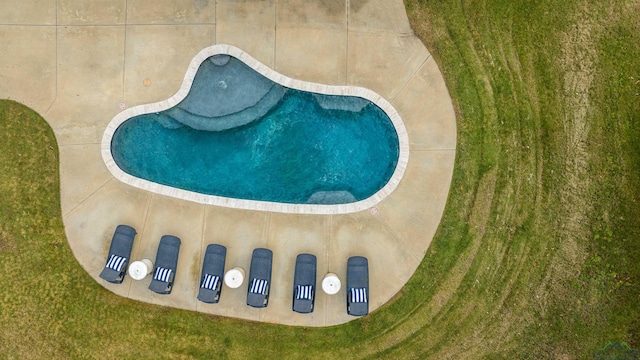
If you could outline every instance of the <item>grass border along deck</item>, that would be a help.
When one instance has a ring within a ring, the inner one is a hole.
[[[219,318],[140,303],[118,297],[99,286],[77,265],[65,240],[59,201],[58,153],[53,131],[39,115],[12,101],[0,101],[0,267],[0,353],[9,358],[272,358],[363,358],[587,358],[610,341],[621,341],[640,349],[639,236],[640,130],[637,125],[640,113],[640,4],[636,1],[470,1],[442,2],[405,0],[413,29],[428,47],[443,72],[456,107],[458,122],[458,152],[449,201],[439,230],[421,266],[400,294],[382,309],[353,323],[322,329],[306,329]]]

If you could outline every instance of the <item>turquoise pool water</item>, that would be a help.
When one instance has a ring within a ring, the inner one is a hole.
[[[368,198],[384,187],[391,177],[397,164],[399,152],[398,136],[392,123],[386,114],[374,104],[361,98],[321,95],[281,87],[259,76],[250,75],[236,59],[203,63],[194,81],[192,92],[175,108],[158,113],[146,114],[130,118],[121,124],[112,137],[111,150],[114,160],[124,172],[153,182],[199,193],[240,199],[299,204],[315,203],[322,204],[350,203]],[[239,97],[249,88],[258,87],[257,82],[262,82],[259,96],[245,96],[239,105],[219,97],[235,90]],[[221,75],[220,69],[230,65],[236,68],[229,77]],[[242,77],[250,77],[249,86],[242,85]],[[228,105],[223,110],[219,104]]]

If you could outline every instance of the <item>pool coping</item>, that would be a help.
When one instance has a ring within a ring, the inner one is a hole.
[[[179,90],[170,98],[158,102],[140,105],[126,109],[116,115],[106,126],[101,143],[102,158],[107,168],[115,178],[126,184],[155,193],[202,204],[220,206],[239,209],[299,214],[344,214],[357,212],[372,208],[392,193],[398,186],[406,170],[409,158],[409,141],[406,128],[398,112],[387,100],[373,91],[362,87],[348,86],[328,85],[294,79],[277,72],[239,48],[228,44],[217,44],[203,49],[191,60]],[[111,142],[117,128],[125,121],[135,116],[167,110],[181,102],[188,94],[200,65],[210,57],[215,55],[228,55],[233,56],[272,81],[288,88],[327,95],[355,96],[366,99],[374,103],[385,112],[393,124],[398,137],[399,147],[399,154],[396,167],[391,177],[384,187],[366,199],[347,204],[293,204],[241,199],[203,194],[156,183],[136,177],[125,172],[117,165],[111,153]]]

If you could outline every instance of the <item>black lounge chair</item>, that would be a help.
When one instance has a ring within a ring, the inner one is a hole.
[[[368,262],[367,258],[360,256],[356,256],[348,258],[347,271],[347,311],[349,315],[356,316],[368,315],[369,291],[369,285]]]
[[[211,244],[207,246],[202,267],[201,278],[199,292],[196,299],[206,303],[218,303],[220,298],[224,273],[226,254],[226,249],[224,246],[216,244]]]
[[[314,308],[316,277],[316,271],[317,263],[316,256],[309,254],[299,254],[296,259],[293,289],[293,303],[292,307],[293,311],[301,313],[309,313],[313,312]]]
[[[131,254],[133,243],[136,233],[135,229],[126,225],[118,225],[113,235],[106,264],[99,276],[106,281],[117,284],[122,283],[125,277]]]
[[[253,252],[250,268],[248,289],[247,296],[247,305],[258,308],[267,307],[269,298],[272,267],[272,251],[264,248],[256,248]]]
[[[172,290],[176,272],[179,252],[181,241],[179,238],[169,235],[164,235],[161,239],[158,248],[156,257],[155,266],[153,273],[153,277],[149,286],[149,289],[159,294],[170,294]]]

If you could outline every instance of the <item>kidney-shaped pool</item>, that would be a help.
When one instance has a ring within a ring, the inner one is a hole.
[[[396,187],[404,171],[408,157],[408,142],[405,128],[395,109],[377,94],[364,88],[321,85],[288,78],[268,68],[237,48],[226,45],[217,45],[201,51],[191,63],[180,91],[172,97],[162,102],[130,108],[117,115],[108,126],[103,139],[103,157],[111,172],[122,181],[152,191],[203,203],[248,209],[302,213],[342,213],[363,210],[375,205]]]

